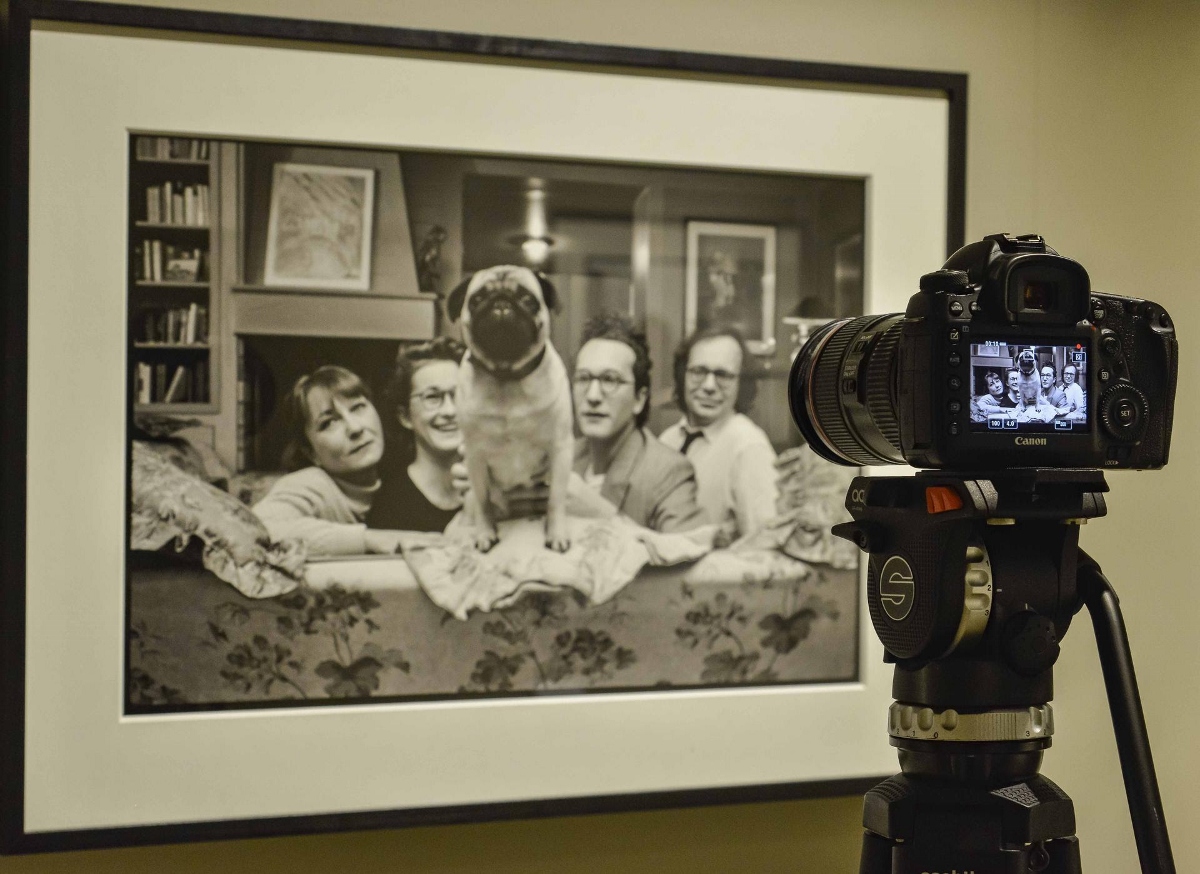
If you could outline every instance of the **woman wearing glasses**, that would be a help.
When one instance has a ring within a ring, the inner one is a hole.
[[[685,417],[661,433],[660,441],[684,454],[695,467],[699,505],[711,521],[719,524],[726,536],[742,536],[760,529],[776,515],[777,481],[776,454],[765,432],[745,414],[754,401],[754,381],[740,378],[747,355],[744,340],[733,327],[710,327],[697,332],[680,344],[674,360],[675,398]]]
[[[443,531],[461,507],[466,483],[455,478],[453,467],[460,461],[462,434],[458,424],[455,392],[464,346],[450,337],[440,337],[432,341],[400,349],[385,395],[385,419],[389,433],[389,446],[380,488],[365,519],[370,528],[418,531]]]

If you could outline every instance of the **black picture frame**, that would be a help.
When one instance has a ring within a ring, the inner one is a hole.
[[[0,666],[0,852],[20,853],[454,823],[859,794],[877,781],[877,777],[688,788],[669,791],[603,794],[294,816],[272,816],[54,831],[28,831],[25,817],[26,745],[27,470],[29,383],[29,258],[31,37],[37,23],[76,28],[126,28],[161,34],[185,34],[411,52],[484,61],[583,68],[598,71],[643,71],[660,76],[696,76],[756,83],[804,83],[887,92],[911,90],[940,95],[947,107],[945,249],[948,254],[965,243],[967,76],[959,73],[856,66],[422,30],[61,0],[8,0],[0,5],[4,49],[3,134],[0,145],[6,192],[0,237],[4,242],[4,293],[0,308],[4,329],[3,394],[0,428],[4,459],[0,477],[0,491],[5,497],[0,526]]]

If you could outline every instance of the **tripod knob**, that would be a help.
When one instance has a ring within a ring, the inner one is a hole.
[[[1017,673],[1027,677],[1034,677],[1053,666],[1061,652],[1057,631],[1051,619],[1031,611],[1023,611],[1012,616],[1005,624],[1002,655],[1006,663]]]

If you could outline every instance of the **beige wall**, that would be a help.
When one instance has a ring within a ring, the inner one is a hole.
[[[1200,413],[1187,403],[1196,392],[1200,270],[1193,251],[1200,236],[1197,67],[1200,44],[1200,7],[1186,3],[1062,0],[881,0],[872,3],[843,0],[533,0],[529,2],[378,0],[168,0],[165,5],[425,28],[850,63],[964,71],[970,74],[967,237],[1003,230],[1041,232],[1062,252],[1082,261],[1100,290],[1149,296],[1167,304],[1181,328],[1184,344],[1174,454],[1169,472],[1113,475],[1110,516],[1084,529],[1084,541],[1119,587],[1133,644],[1179,870],[1200,869],[1200,831],[1193,827],[1198,804],[1200,685],[1193,673],[1192,627],[1200,604],[1190,506],[1200,472],[1200,450],[1193,439]],[[832,800],[119,851],[0,860],[0,872],[259,872],[664,871],[857,871],[858,801]],[[1087,874],[1121,874],[1138,869],[1099,671],[1087,621],[1082,616],[1067,642],[1058,673],[1057,738],[1043,769],[1075,798]]]

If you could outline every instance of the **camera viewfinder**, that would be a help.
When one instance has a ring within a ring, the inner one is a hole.
[[[1020,292],[1024,310],[1049,311],[1055,311],[1058,306],[1059,294],[1058,283],[1050,281],[1033,280],[1024,282]]]

